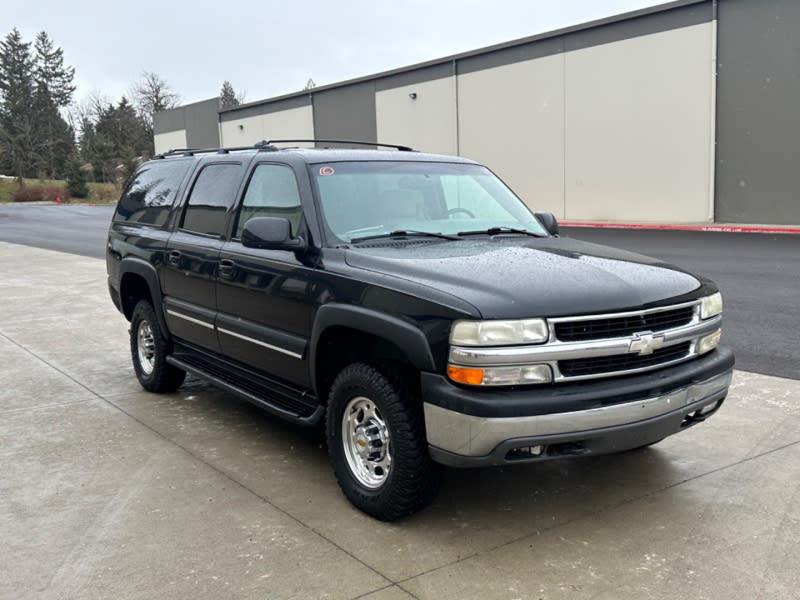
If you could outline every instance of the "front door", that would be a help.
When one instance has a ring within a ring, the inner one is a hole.
[[[306,235],[302,207],[295,174],[289,166],[276,164],[258,164],[250,177],[232,232],[232,240],[223,245],[220,254],[220,273],[217,286],[217,326],[221,348],[224,354],[268,373],[275,373],[301,387],[310,387],[307,363],[307,344],[310,337],[312,308],[312,268],[290,251],[244,248],[239,238],[245,223],[249,218],[269,216],[289,219],[293,235]]]

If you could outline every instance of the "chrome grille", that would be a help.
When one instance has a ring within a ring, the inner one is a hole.
[[[550,338],[546,343],[496,347],[477,347],[451,346],[449,354],[449,364],[479,368],[547,364],[551,367],[554,383],[576,381],[633,374],[658,369],[698,357],[698,340],[717,331],[722,323],[721,315],[702,320],[699,312],[700,300],[680,304],[637,311],[569,317],[556,317],[547,319],[550,331]]]
[[[619,371],[637,370],[659,366],[684,358],[689,354],[692,345],[688,342],[656,350],[648,355],[627,354],[607,356],[592,358],[563,360],[558,363],[561,374],[565,377],[571,377],[588,376],[600,374],[612,374]]]
[[[557,339],[564,342],[603,339],[632,335],[637,332],[647,331],[656,332],[662,331],[685,325],[691,322],[695,311],[694,306],[686,306],[676,309],[617,317],[611,317],[562,321],[555,324],[554,331]]]

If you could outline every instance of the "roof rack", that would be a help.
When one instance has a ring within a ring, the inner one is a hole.
[[[153,159],[162,159],[175,156],[192,156],[202,153],[210,153],[227,154],[234,151],[240,151],[249,150],[276,151],[281,149],[273,145],[276,143],[310,143],[333,144],[346,144],[351,145],[393,148],[400,151],[411,152],[416,152],[410,146],[374,142],[347,140],[323,139],[276,139],[274,140],[263,140],[251,146],[245,146],[222,148],[185,148],[171,149],[166,152],[153,156]]]
[[[383,147],[393,148],[400,151],[411,152],[416,151],[409,146],[393,144],[365,141],[330,139],[315,139],[278,139],[264,140],[256,144],[255,147],[265,148],[276,143],[315,143],[342,144]]]

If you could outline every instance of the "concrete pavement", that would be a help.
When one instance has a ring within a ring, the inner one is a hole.
[[[130,365],[126,323],[107,298],[104,261],[0,242],[0,300],[0,598],[30,599],[159,598],[366,598],[371,599],[556,598],[798,598],[800,584],[800,382],[737,371],[726,406],[708,422],[641,452],[479,471],[448,471],[440,496],[431,508],[401,523],[381,524],[353,509],[341,495],[329,467],[320,433],[293,428],[237,399],[191,379],[175,394],[158,396],[140,390]]]

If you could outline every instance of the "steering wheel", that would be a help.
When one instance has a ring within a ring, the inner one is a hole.
[[[464,213],[469,217],[474,219],[475,217],[474,213],[465,208],[457,207],[447,210],[446,215],[448,218],[452,215],[460,213]]]

